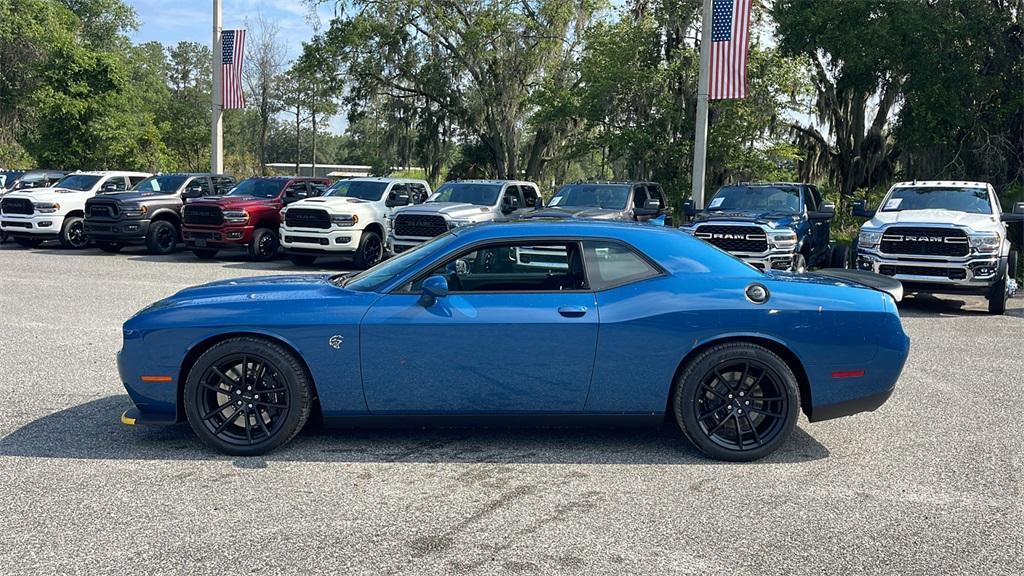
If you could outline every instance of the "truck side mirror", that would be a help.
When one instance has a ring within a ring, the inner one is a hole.
[[[875,211],[867,209],[867,200],[854,200],[852,206],[852,214],[854,217],[869,218],[873,218],[875,214]]]
[[[682,207],[680,211],[685,218],[692,218],[696,215],[696,211],[695,204],[693,200],[687,200],[682,203]]]
[[[1024,202],[1018,202],[1013,205],[1012,212],[1002,214],[1001,219],[1004,222],[1024,222]]]
[[[660,210],[661,206],[660,202],[657,199],[649,198],[645,201],[643,208],[645,211],[657,213]]]
[[[544,198],[538,195],[535,200],[534,205],[534,209],[537,210],[544,208]]]
[[[502,200],[502,211],[506,213],[514,211],[518,209],[519,205],[518,198],[511,196],[504,196]]]
[[[834,203],[823,203],[819,208],[817,214],[819,218],[831,218],[835,216],[836,212],[836,208]]]
[[[202,196],[202,186],[189,186],[182,192],[181,197],[184,199],[189,199],[198,198]]]
[[[384,206],[391,207],[407,206],[410,202],[410,198],[409,193],[403,190],[399,190],[390,192]]]

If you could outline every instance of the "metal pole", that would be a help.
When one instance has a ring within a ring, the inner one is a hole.
[[[222,19],[221,0],[213,0],[213,49],[212,68],[213,74],[211,120],[211,173],[218,174],[223,172],[223,155],[222,134],[223,130],[222,113],[222,60],[221,37]]]
[[[712,23],[712,0],[704,0],[703,7],[702,36],[700,50],[700,61],[697,96],[697,110],[692,178],[692,199],[696,209],[704,208],[704,195],[708,116],[709,69]]]

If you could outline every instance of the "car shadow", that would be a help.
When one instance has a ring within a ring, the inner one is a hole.
[[[983,297],[965,296],[938,296],[922,293],[907,295],[899,304],[900,315],[907,318],[926,317],[991,317],[987,310],[987,302]],[[1009,301],[1005,315],[1024,319],[1024,308],[1020,307],[1020,299],[1014,298]]]
[[[571,429],[553,428],[495,429],[487,428],[347,430],[328,431],[310,430],[301,434],[288,445],[264,457],[238,458],[220,455],[205,448],[186,424],[165,427],[127,426],[120,424],[118,417],[131,403],[126,395],[113,395],[61,410],[28,423],[0,439],[0,456],[43,458],[126,460],[213,460],[232,461],[240,468],[261,468],[269,461],[296,462],[391,463],[613,464],[707,465],[720,463],[701,456],[672,425],[657,429]],[[828,457],[830,451],[798,427],[783,448],[757,463],[771,464],[808,462]]]

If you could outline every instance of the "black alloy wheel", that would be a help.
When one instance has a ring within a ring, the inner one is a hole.
[[[736,461],[746,461],[760,458],[774,451],[784,442],[795,426],[799,409],[799,391],[795,376],[786,363],[769,350],[751,343],[730,343],[710,348],[688,364],[677,384],[674,400],[676,418],[682,430],[698,449],[714,458]]]
[[[255,261],[267,261],[272,259],[276,256],[278,249],[278,239],[275,231],[265,228],[257,228],[254,232],[249,248],[249,254],[251,259]]]
[[[360,244],[355,256],[355,266],[366,269],[374,266],[382,261],[384,252],[382,239],[376,232],[364,230]]]
[[[173,223],[163,220],[159,220],[151,223],[146,238],[147,251],[151,254],[158,255],[164,255],[172,253],[176,247],[178,242],[178,233]]]
[[[60,235],[59,240],[62,247],[68,249],[80,249],[84,248],[89,244],[89,240],[84,231],[84,219],[80,217],[66,217]]]
[[[253,455],[267,452],[289,441],[304,425],[310,413],[311,397],[310,387],[304,370],[292,354],[275,343],[251,337],[238,337],[216,344],[200,357],[190,371],[185,386],[186,413],[190,426],[205,443],[222,452],[238,455]]]

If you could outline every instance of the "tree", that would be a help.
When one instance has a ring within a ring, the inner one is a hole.
[[[191,42],[181,42],[167,50],[168,83],[171,95],[167,118],[168,126],[166,137],[167,145],[177,158],[177,165],[188,171],[201,171],[209,167],[211,82],[211,51],[208,46]]]
[[[261,175],[266,173],[267,155],[267,146],[272,117],[280,110],[280,105],[275,96],[280,93],[277,86],[285,61],[284,49],[280,41],[280,28],[277,23],[266,19],[262,14],[258,14],[254,25],[249,26],[249,34],[247,38],[247,51],[243,76],[247,91],[257,115],[257,156]]]

